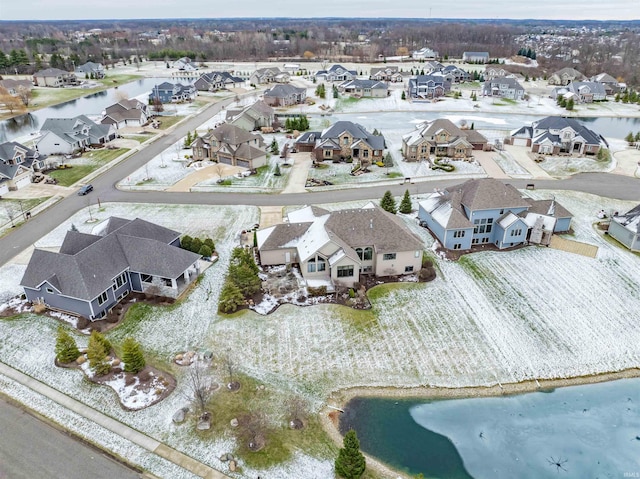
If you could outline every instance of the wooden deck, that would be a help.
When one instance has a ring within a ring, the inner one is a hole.
[[[552,248],[588,257],[594,258],[597,256],[598,248],[597,246],[572,240],[565,239],[556,235],[553,235],[549,246]]]

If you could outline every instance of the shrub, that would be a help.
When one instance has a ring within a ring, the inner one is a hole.
[[[190,250],[192,239],[189,235],[185,235],[181,238],[180,243],[181,248],[185,249]]]
[[[189,250],[195,253],[197,253],[199,252],[201,247],[202,247],[202,241],[198,238],[194,238],[192,242],[191,243]]]
[[[215,244],[211,238],[206,238],[203,242],[203,244],[208,246],[212,251],[212,252],[215,251]]]
[[[122,347],[122,359],[125,363],[124,368],[125,372],[139,373],[146,365],[141,345],[132,337],[127,337],[124,341]]]
[[[212,251],[210,247],[208,245],[204,244],[203,244],[198,252],[198,254],[199,254],[204,257],[207,258],[211,257],[212,253]]]
[[[68,363],[76,360],[80,355],[80,354],[75,341],[65,329],[61,325],[58,330],[55,348],[56,358],[63,363]]]

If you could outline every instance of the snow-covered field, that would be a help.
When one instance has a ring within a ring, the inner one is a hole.
[[[192,155],[192,150],[183,148],[184,142],[184,138],[169,146],[162,152],[158,155],[150,160],[146,165],[140,168],[127,177],[121,180],[118,186],[133,189],[164,189],[197,170],[195,167],[188,167],[190,160],[186,157]]]
[[[426,384],[453,387],[518,381],[531,378],[569,377],[640,366],[640,257],[606,241],[591,227],[598,209],[626,211],[633,203],[603,199],[582,193],[537,191],[527,192],[536,197],[555,197],[574,214],[574,239],[599,245],[598,258],[592,259],[546,248],[533,247],[510,252],[488,252],[471,255],[458,262],[437,261],[438,279],[428,284],[395,285],[372,293],[373,310],[356,311],[331,304],[301,308],[286,304],[267,317],[248,311],[229,317],[217,315],[216,306],[231,247],[237,244],[238,232],[259,218],[254,207],[232,207],[162,206],[106,204],[104,211],[93,213],[103,219],[112,214],[131,218],[139,216],[194,235],[205,234],[213,237],[222,259],[205,273],[200,286],[180,305],[170,310],[155,307],[145,320],[120,326],[108,334],[116,344],[129,334],[139,339],[146,350],[168,363],[177,352],[188,350],[225,351],[232,344],[243,351],[235,357],[241,370],[277,391],[297,391],[318,405],[336,388],[363,385],[412,386]],[[225,436],[204,441],[192,436],[189,426],[173,426],[170,416],[186,402],[178,370],[178,390],[162,402],[142,411],[123,412],[108,389],[90,384],[75,371],[60,370],[53,365],[56,320],[28,315],[9,321],[0,321],[0,351],[3,361],[59,389],[84,399],[88,404],[219,469],[218,455],[233,450],[233,440]],[[72,222],[81,231],[91,231],[85,209],[38,242],[42,246],[57,246]],[[6,266],[0,270],[2,299],[19,291],[20,267]],[[293,465],[318,462],[318,470],[329,470],[329,462],[300,455],[267,477],[292,477]],[[434,241],[407,216],[408,225],[423,238],[427,249]],[[246,468],[247,477],[256,472]],[[87,340],[77,335],[80,345]],[[307,477],[324,477],[315,473]]]
[[[599,161],[594,157],[549,157],[545,156],[543,161],[537,164],[543,169],[552,176],[564,176],[584,172],[609,172],[612,168],[612,161]]]

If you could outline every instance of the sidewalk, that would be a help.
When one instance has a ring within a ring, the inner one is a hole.
[[[134,429],[102,413],[19,371],[12,368],[0,361],[0,374],[8,377],[87,419],[111,431],[137,445],[203,478],[210,479],[226,479],[228,476]]]

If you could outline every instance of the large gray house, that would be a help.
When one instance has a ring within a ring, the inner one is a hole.
[[[640,204],[624,214],[620,215],[615,215],[612,217],[608,231],[608,234],[631,250],[640,252]]]
[[[123,298],[131,292],[153,292],[158,295],[176,298],[199,274],[199,255],[180,248],[178,232],[138,218],[133,220],[111,217],[102,229],[101,234],[87,234],[72,230],[68,231],[59,252],[35,249],[21,282],[28,301],[44,304],[50,309],[64,311],[94,320],[102,318]]]

